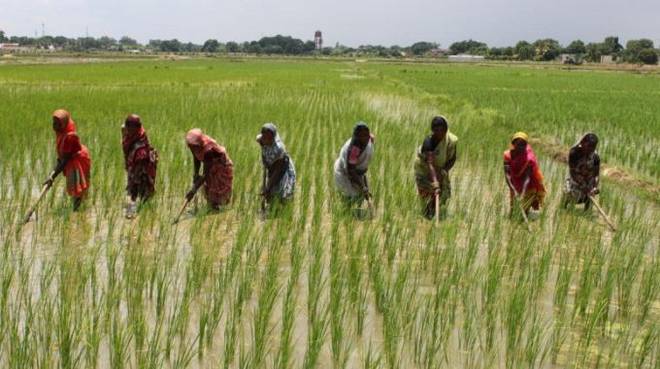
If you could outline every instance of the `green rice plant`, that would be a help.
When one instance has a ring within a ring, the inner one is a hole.
[[[0,254],[0,367],[77,368],[335,367],[348,368],[519,368],[554,366],[572,368],[655,368],[658,364],[658,251],[657,225],[658,142],[657,73],[638,74],[501,64],[471,65],[398,61],[216,57],[184,60],[106,60],[97,63],[1,64],[0,69]],[[61,106],[70,110],[93,160],[91,188],[81,213],[73,213],[61,177],[44,199],[31,223],[20,224],[55,161],[50,113]],[[422,218],[413,170],[416,152],[429,131],[431,117],[444,114],[459,140],[459,160],[450,172],[452,191],[445,218],[437,225]],[[183,140],[187,129],[199,126],[226,148],[234,163],[233,202],[219,213],[207,210],[203,193],[175,227],[170,224],[190,184],[193,159]],[[532,233],[527,235],[522,219],[509,218],[509,197],[502,173],[502,153],[508,146],[511,133],[528,131],[545,177],[547,195],[541,218],[531,223]],[[377,213],[373,219],[357,219],[334,191],[334,161],[357,120],[367,121],[376,138],[376,151],[367,173]],[[123,219],[125,176],[119,128],[125,115],[133,112],[141,114],[150,139],[161,154],[154,197],[140,207],[136,220]],[[597,212],[559,207],[567,169],[560,156],[586,131],[597,132],[603,165],[600,203],[619,228],[611,233]],[[260,147],[253,141],[263,122],[275,122],[296,166],[298,181],[293,201],[259,218]]]

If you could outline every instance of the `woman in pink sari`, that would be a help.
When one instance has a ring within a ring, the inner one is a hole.
[[[204,193],[210,207],[217,210],[221,206],[229,204],[232,193],[233,171],[233,164],[227,153],[225,148],[221,146],[213,139],[203,133],[201,129],[196,128],[189,131],[186,136],[186,142],[193,155],[194,161],[193,185],[191,190],[186,195],[187,200],[191,200],[199,188],[204,186]],[[199,173],[200,168],[203,163],[203,171],[201,175]]]
[[[525,212],[529,213],[530,208],[538,211],[542,207],[546,191],[543,182],[543,176],[540,170],[537,159],[531,147],[528,142],[528,135],[523,132],[518,132],[512,137],[510,149],[504,152],[504,168],[506,180],[510,190],[511,208],[511,212],[513,213],[514,202],[516,198],[520,201]]]

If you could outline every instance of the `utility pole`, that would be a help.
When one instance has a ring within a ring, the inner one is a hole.
[[[41,23],[42,29],[42,37],[46,36],[45,35],[45,23],[43,22]]]

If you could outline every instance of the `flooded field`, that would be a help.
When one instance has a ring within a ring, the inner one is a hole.
[[[660,75],[496,65],[421,64],[298,60],[193,59],[32,65],[0,65],[0,349],[0,368],[657,368],[660,364],[660,262],[659,257]],[[413,174],[414,154],[429,131],[432,116],[443,114],[459,139],[457,166],[451,171],[452,193],[447,216],[438,226],[422,217]],[[56,159],[50,113],[59,107],[70,110],[92,158],[92,190],[80,213],[73,213],[61,177],[46,196],[32,222],[21,224]],[[202,197],[176,226],[172,224],[192,179],[193,159],[184,141],[186,131],[198,126],[225,146],[235,166],[233,203],[219,212],[208,211]],[[548,192],[545,208],[528,233],[521,217],[509,217],[508,191],[503,177],[502,155],[513,132],[528,131],[540,162]],[[368,123],[375,135],[376,151],[368,173],[376,211],[373,219],[356,219],[354,209],[347,209],[334,190],[333,162],[359,119]],[[560,194],[568,170],[560,155],[588,130],[598,133],[604,170],[599,201],[619,229],[612,232],[595,210],[560,209]],[[124,219],[126,181],[119,128],[128,113],[138,113],[160,158],[155,197],[141,208],[135,220]],[[264,122],[276,122],[300,177],[293,202],[279,212],[260,217],[261,157],[255,138]]]

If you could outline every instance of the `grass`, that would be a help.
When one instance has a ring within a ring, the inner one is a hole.
[[[523,129],[541,141],[568,147],[587,129],[600,134],[602,160],[638,179],[658,185],[658,75],[526,67],[297,60],[200,60],[144,61],[65,65],[0,65],[0,181],[0,367],[25,368],[473,368],[656,368],[659,364],[660,274],[657,230],[660,218],[657,199],[605,177],[600,201],[621,230],[612,234],[595,212],[558,209],[566,168],[540,146],[536,149],[548,188],[547,207],[529,235],[519,219],[510,220],[500,157],[512,132]],[[31,204],[54,160],[50,113],[61,106],[70,109],[93,159],[92,191],[82,214],[71,213],[60,179],[45,199],[34,222],[20,228],[19,221]],[[226,211],[212,214],[203,209],[172,227],[171,222],[189,185],[193,162],[182,138],[191,127],[201,127],[226,147],[235,165],[234,202]],[[427,133],[431,116],[445,114],[459,139],[459,160],[451,174],[453,191],[447,218],[437,227],[421,217],[412,174],[413,154]],[[333,191],[332,167],[336,154],[358,119],[368,122],[376,136],[376,154],[369,173],[377,214],[373,220],[356,220]],[[122,118],[133,111],[141,115],[151,140],[161,154],[156,195],[133,222],[123,219],[124,172],[118,134]],[[260,157],[254,138],[263,122],[275,121],[300,174],[296,195],[291,205],[261,220],[259,216]]]

